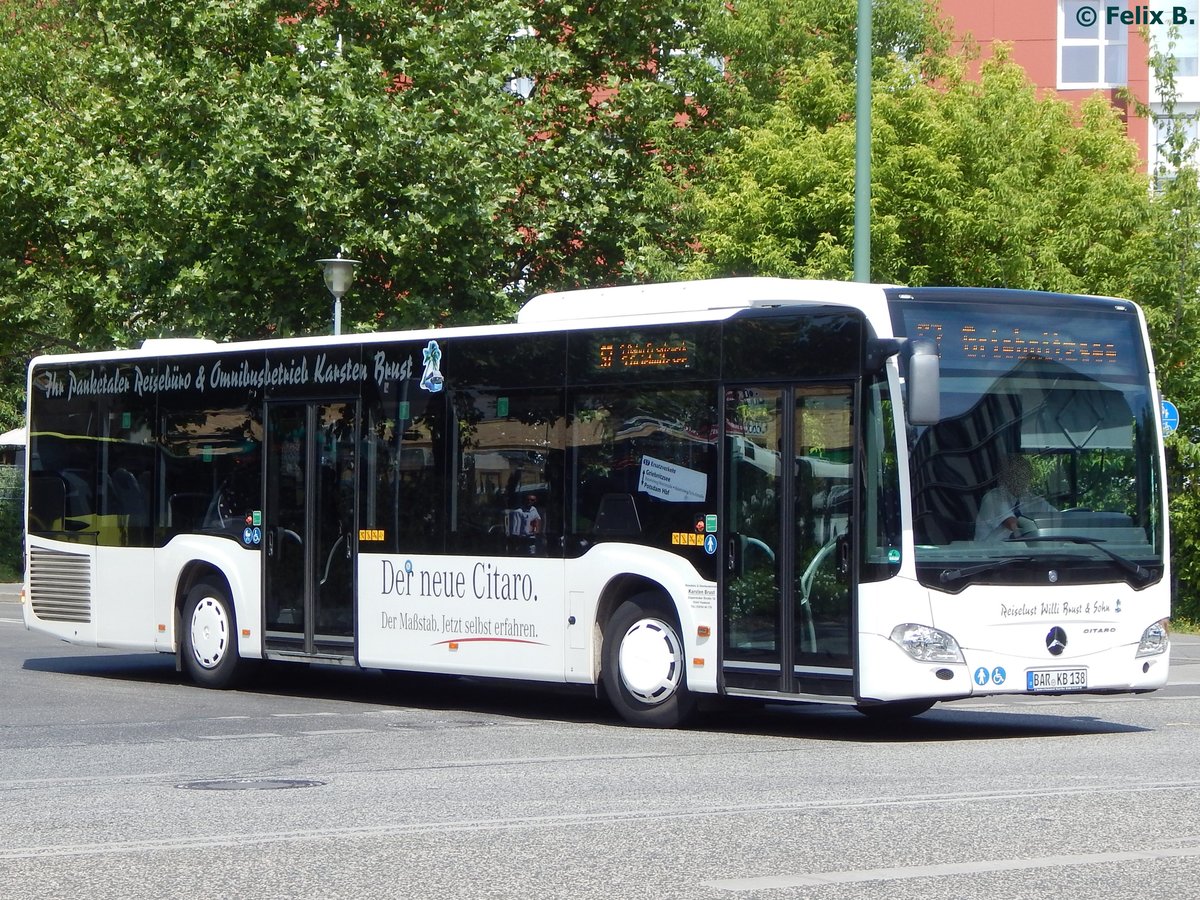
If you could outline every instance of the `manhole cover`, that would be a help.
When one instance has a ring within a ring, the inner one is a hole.
[[[197,781],[176,785],[180,788],[198,790],[221,790],[230,791],[253,790],[274,790],[323,786],[325,782],[314,780],[265,778],[247,778],[243,779],[225,779]]]

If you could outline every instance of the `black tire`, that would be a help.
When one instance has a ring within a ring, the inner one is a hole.
[[[183,668],[191,679],[200,686],[218,689],[235,687],[247,673],[248,663],[239,657],[237,649],[237,631],[234,609],[226,588],[215,583],[200,582],[191,589],[184,604],[181,625],[181,652]]]
[[[610,703],[627,723],[641,727],[675,728],[684,723],[696,709],[696,697],[687,690],[684,646],[674,616],[667,611],[666,603],[650,595],[643,595],[621,604],[606,626],[602,655],[602,679]]]
[[[922,714],[932,708],[936,701],[915,700],[913,701],[897,701],[874,704],[866,704],[855,706],[859,712],[871,719],[882,722],[898,722],[907,720]]]

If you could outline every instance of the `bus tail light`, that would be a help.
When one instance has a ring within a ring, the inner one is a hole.
[[[1139,658],[1163,654],[1169,648],[1169,636],[1166,619],[1155,622],[1147,627],[1141,637],[1135,658]]]
[[[956,640],[949,634],[929,626],[911,623],[896,626],[889,638],[915,659],[924,662],[965,663],[964,658]]]

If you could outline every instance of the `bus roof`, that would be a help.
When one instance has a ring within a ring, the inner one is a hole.
[[[544,294],[529,300],[517,315],[519,324],[560,323],[602,319],[635,319],[649,316],[723,310],[731,312],[741,309],[822,303],[841,303],[869,310],[873,302],[882,308],[884,285],[824,280],[802,280],[767,277],[738,277],[717,279],[585,289]]]
[[[607,287],[545,293],[531,299],[520,309],[515,322],[379,332],[316,335],[226,342],[195,338],[147,339],[139,348],[37,356],[30,365],[160,356],[181,357],[208,352],[234,352],[244,349],[302,348],[356,343],[366,345],[398,340],[416,340],[510,334],[515,335],[591,328],[720,321],[742,310],[812,305],[838,305],[861,310],[880,337],[892,334],[888,302],[897,299],[951,302],[1035,301],[1046,296],[1042,292],[996,288],[909,288],[886,284],[751,276]],[[1113,298],[1067,295],[1075,302],[1090,302],[1100,307],[1114,303],[1137,307],[1129,301]]]
[[[672,324],[678,322],[720,321],[743,309],[812,305],[842,305],[862,310],[882,335],[890,332],[885,285],[825,280],[807,280],[767,277],[737,277],[552,292],[534,297],[521,308],[515,322],[379,332],[315,335],[245,341],[219,342],[195,338],[146,339],[139,348],[37,356],[30,365],[168,356],[181,357],[208,352],[234,352],[249,348],[266,349],[315,347],[357,343],[366,345],[391,341],[533,333],[631,325]]]

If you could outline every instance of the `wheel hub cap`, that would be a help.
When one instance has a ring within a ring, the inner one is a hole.
[[[619,654],[620,675],[624,687],[639,700],[648,704],[659,704],[673,696],[679,686],[682,675],[682,647],[673,630],[664,621],[646,618],[634,624],[626,633],[621,643]]]

